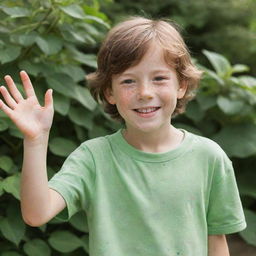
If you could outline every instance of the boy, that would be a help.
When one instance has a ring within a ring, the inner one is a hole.
[[[98,70],[88,77],[92,95],[103,103],[105,109],[112,117],[121,121],[125,124],[124,128],[111,135],[87,141],[81,145],[68,157],[60,171],[48,183],[46,171],[46,157],[48,138],[53,116],[53,102],[51,89],[46,92],[44,108],[39,105],[29,78],[25,72],[21,71],[21,77],[28,99],[23,99],[9,75],[5,77],[10,93],[2,86],[0,90],[7,104],[1,102],[0,107],[15,123],[24,134],[24,157],[21,186],[21,205],[23,217],[26,223],[32,226],[39,226],[47,222],[63,210],[62,217],[67,219],[81,209],[86,212],[89,229],[89,250],[91,256],[174,256],[178,255],[189,256],[229,256],[225,235],[243,230],[246,226],[231,161],[216,143],[210,140],[176,128],[170,124],[171,117],[184,111],[186,103],[192,98],[201,74],[191,62],[189,53],[183,40],[173,24],[160,20],[156,21],[139,17],[134,17],[119,24],[111,30],[103,43],[98,56]]]

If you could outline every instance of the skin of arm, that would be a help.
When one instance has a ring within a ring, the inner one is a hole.
[[[5,76],[5,79],[8,89],[1,85],[0,90],[5,102],[0,99],[0,108],[13,122],[22,133],[24,137],[24,152],[21,179],[21,208],[23,219],[28,225],[35,226],[40,226],[46,223],[62,210],[66,206],[64,200],[60,194],[53,190],[49,189],[48,184],[47,169],[46,160],[49,134],[52,123],[54,111],[53,106],[52,90],[50,88],[45,94],[45,102],[44,107],[40,105],[37,98],[29,77],[26,72],[22,71],[20,74],[26,96],[25,99],[21,94],[10,76]]]
[[[208,256],[230,256],[228,246],[225,235],[209,235],[208,238]]]
[[[41,226],[47,222],[60,212],[61,210],[65,208],[65,202],[61,195],[55,191],[48,188],[48,180],[47,173],[46,160],[48,141],[48,134],[39,138],[35,140],[24,139],[24,153],[22,170],[21,177],[21,209],[23,218],[26,223],[31,226]]]

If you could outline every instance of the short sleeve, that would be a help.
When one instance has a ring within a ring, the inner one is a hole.
[[[95,177],[95,167],[92,155],[84,142],[74,151],[68,156],[59,172],[54,175],[48,183],[49,187],[50,188],[58,192],[64,199],[67,207],[56,217],[62,220],[67,220],[71,218],[74,214],[81,210],[86,210],[89,206],[91,200]]]
[[[231,162],[228,158],[224,152],[222,153],[224,154],[220,159],[216,160],[215,165],[211,186],[207,216],[208,234],[211,235],[224,234],[228,234],[238,232],[246,228],[246,224],[242,206],[236,181],[233,167]]]

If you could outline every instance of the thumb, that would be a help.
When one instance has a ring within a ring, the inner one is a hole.
[[[45,108],[50,107],[52,107],[53,103],[53,99],[52,95],[53,91],[52,89],[48,89],[45,94],[45,98],[44,100],[45,104]]]

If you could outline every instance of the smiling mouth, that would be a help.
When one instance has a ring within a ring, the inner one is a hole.
[[[132,109],[135,111],[139,113],[143,113],[143,114],[147,113],[151,113],[156,111],[161,108],[159,107],[150,107],[148,108],[144,108]]]

